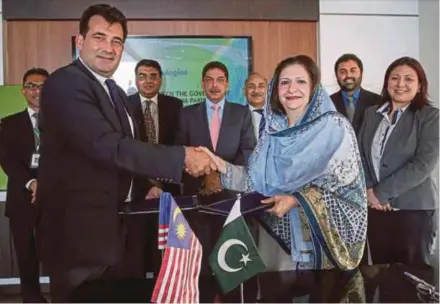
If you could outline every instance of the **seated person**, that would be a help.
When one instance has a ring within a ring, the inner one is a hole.
[[[233,165],[216,156],[206,148],[198,148],[209,155],[216,164],[220,173],[223,187],[238,191],[256,191],[270,197],[262,203],[275,203],[261,219],[264,228],[280,246],[268,246],[259,241],[260,250],[273,251],[280,247],[285,251],[290,269],[323,269],[336,268],[347,270],[356,268],[361,260],[366,238],[367,216],[367,203],[365,182],[355,134],[350,122],[335,110],[333,103],[320,84],[320,74],[316,63],[308,56],[300,55],[284,59],[277,67],[269,90],[265,108],[266,126],[265,132],[259,140],[256,148],[251,156],[247,167]],[[264,259],[266,263],[275,263],[271,270],[280,270],[285,267],[286,263],[277,252],[267,255],[271,259]]]

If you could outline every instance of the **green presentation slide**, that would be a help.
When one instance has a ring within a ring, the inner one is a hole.
[[[22,85],[7,85],[3,86],[0,86],[0,120],[5,117],[18,112],[22,111],[26,106],[26,102],[21,92]],[[0,191],[5,191],[7,184],[7,178],[3,171],[2,171],[0,166]],[[17,136],[21,136],[18,133]]]

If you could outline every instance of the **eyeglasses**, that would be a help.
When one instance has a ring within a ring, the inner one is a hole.
[[[159,79],[160,77],[158,73],[152,73],[148,74],[144,73],[139,73],[136,77],[137,79],[141,81],[146,81],[144,80],[151,79],[149,80],[155,81]]]
[[[29,83],[22,86],[26,89],[28,89],[34,91],[40,89],[38,90],[42,90],[44,85],[42,84],[38,85],[33,83]]]

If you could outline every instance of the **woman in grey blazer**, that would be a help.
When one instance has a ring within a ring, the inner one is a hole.
[[[383,104],[367,109],[364,120],[358,135],[359,146],[365,172],[369,208],[368,221],[368,238],[372,260],[374,264],[397,262],[416,265],[430,265],[429,256],[436,230],[435,211],[438,207],[438,195],[436,186],[431,177],[438,161],[439,139],[439,109],[430,106],[427,98],[428,84],[425,72],[419,62],[413,58],[403,57],[393,62],[386,70],[382,92]]]

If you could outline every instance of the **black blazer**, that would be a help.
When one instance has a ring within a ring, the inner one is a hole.
[[[215,154],[225,160],[235,165],[245,165],[256,144],[251,115],[249,108],[245,106],[226,101],[224,107],[217,147]],[[182,109],[179,127],[176,139],[176,144],[191,146],[204,146],[213,151],[210,135],[207,115],[206,112],[206,103],[203,102],[198,104],[189,106]],[[184,174],[184,194],[189,195],[196,194],[202,183],[203,178],[194,178]]]
[[[369,107],[380,104],[382,100],[381,96],[377,94],[367,90],[361,88],[359,97],[353,120],[352,125],[356,133],[357,134],[362,124],[364,117],[365,110]],[[342,114],[347,117],[346,107],[345,106],[344,101],[341,90],[338,91],[330,96],[338,112]]]
[[[138,175],[151,178],[158,178],[168,182],[180,182],[184,163],[184,147],[168,147],[148,144],[123,135],[123,131],[112,102],[104,87],[80,61],[76,60],[70,65],[60,68],[49,76],[42,91],[40,125],[41,131],[41,155],[39,169],[39,185],[36,204],[38,213],[37,230],[37,244],[42,260],[48,267],[57,266],[61,263],[68,265],[98,265],[107,266],[114,265],[121,260],[124,249],[124,227],[117,213],[123,206],[132,178]],[[125,93],[119,88],[119,93],[125,104],[126,109],[130,114]],[[139,136],[135,129],[135,137]]]
[[[8,177],[7,190],[7,194],[5,210],[5,216],[10,217],[18,218],[25,221],[35,221],[35,207],[31,202],[31,192],[24,187],[29,180],[37,178],[37,169],[30,169],[31,156],[35,151],[35,142],[32,123],[27,109],[23,111],[9,116],[1,120],[0,131],[0,165]]]
[[[407,108],[395,126],[387,142],[381,159],[379,171],[381,181],[377,180],[374,169],[371,151],[375,134],[383,116],[377,112],[378,106],[368,108],[365,114],[365,119],[359,132],[358,139],[361,157],[363,163],[367,188],[373,188],[377,197],[382,204],[390,203],[392,207],[400,209],[417,210],[432,210],[438,208],[438,191],[431,176],[438,162],[439,144],[439,110],[431,106],[425,106],[421,109],[414,112]]]
[[[175,142],[175,137],[179,122],[180,112],[183,106],[183,101],[175,97],[158,93],[158,120],[159,128],[158,132],[159,136],[158,143],[165,145],[173,145]],[[146,142],[147,138],[145,128],[145,124],[139,92],[128,97],[128,103],[134,116],[139,132],[139,139]],[[138,179],[136,184],[134,186],[135,191],[140,199],[140,195],[144,198],[151,186],[148,179]],[[175,184],[165,184],[163,190],[171,193],[174,195],[180,195],[180,186]]]

